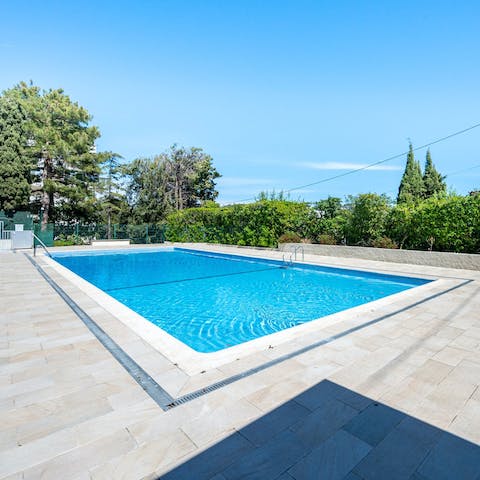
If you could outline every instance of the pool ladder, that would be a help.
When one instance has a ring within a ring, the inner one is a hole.
[[[37,245],[35,241],[36,240],[41,247],[42,247],[48,257],[49,256],[51,259],[52,257],[45,244],[34,232],[33,234],[34,239],[33,246],[33,252],[34,258],[36,255],[36,251]]]
[[[284,253],[282,257],[284,267],[292,266],[294,261],[297,261],[297,255],[299,251],[301,252],[302,256],[302,263],[304,260],[304,247],[300,245],[301,246],[293,246],[289,256],[287,260],[286,255],[288,254]]]

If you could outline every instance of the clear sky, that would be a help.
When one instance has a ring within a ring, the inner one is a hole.
[[[221,202],[239,201],[256,195],[260,190],[287,189],[312,182],[406,151],[409,139],[417,146],[480,122],[480,1],[360,1],[248,0],[54,1],[47,0],[18,2],[0,1],[0,91],[28,79],[43,88],[62,88],[91,113],[102,134],[98,148],[118,152],[127,160],[162,152],[173,143],[201,147],[210,154],[223,178],[218,181]],[[378,167],[292,193],[292,198],[311,200],[367,192],[396,194],[405,160],[401,158]],[[480,165],[480,128],[431,147],[433,161],[443,175]],[[461,194],[480,187],[480,167],[448,177],[447,184]],[[416,154],[423,164],[425,151]]]

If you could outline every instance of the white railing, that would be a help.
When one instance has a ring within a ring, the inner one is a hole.
[[[11,234],[12,232],[11,231],[3,230],[3,222],[0,222],[0,250],[11,250],[12,246]]]

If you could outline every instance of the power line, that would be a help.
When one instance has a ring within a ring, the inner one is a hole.
[[[480,164],[478,164],[471,167],[464,169],[459,170],[449,173],[448,173],[444,176],[449,177],[462,173],[475,169],[480,168]]]
[[[351,170],[307,184],[299,186],[286,190],[282,190],[283,193],[289,193],[294,191],[324,183],[362,171],[372,167],[378,165],[400,158],[409,153],[406,151],[401,153],[376,162]],[[466,128],[437,139],[433,141],[414,148],[413,151],[417,151],[431,146],[447,140],[456,136],[463,134],[476,128],[480,127],[480,123],[477,123]],[[257,198],[255,196],[232,203],[242,203],[254,200]]]

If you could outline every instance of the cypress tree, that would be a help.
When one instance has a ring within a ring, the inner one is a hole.
[[[402,177],[397,198],[397,203],[414,203],[422,199],[424,195],[424,182],[422,176],[421,168],[419,162],[415,160],[412,144],[410,142],[405,170]]]
[[[426,157],[425,168],[423,177],[424,189],[424,197],[427,198],[433,196],[437,194],[441,194],[446,192],[446,185],[444,181],[444,177],[437,171],[432,161],[431,157],[430,150],[427,150]]]

